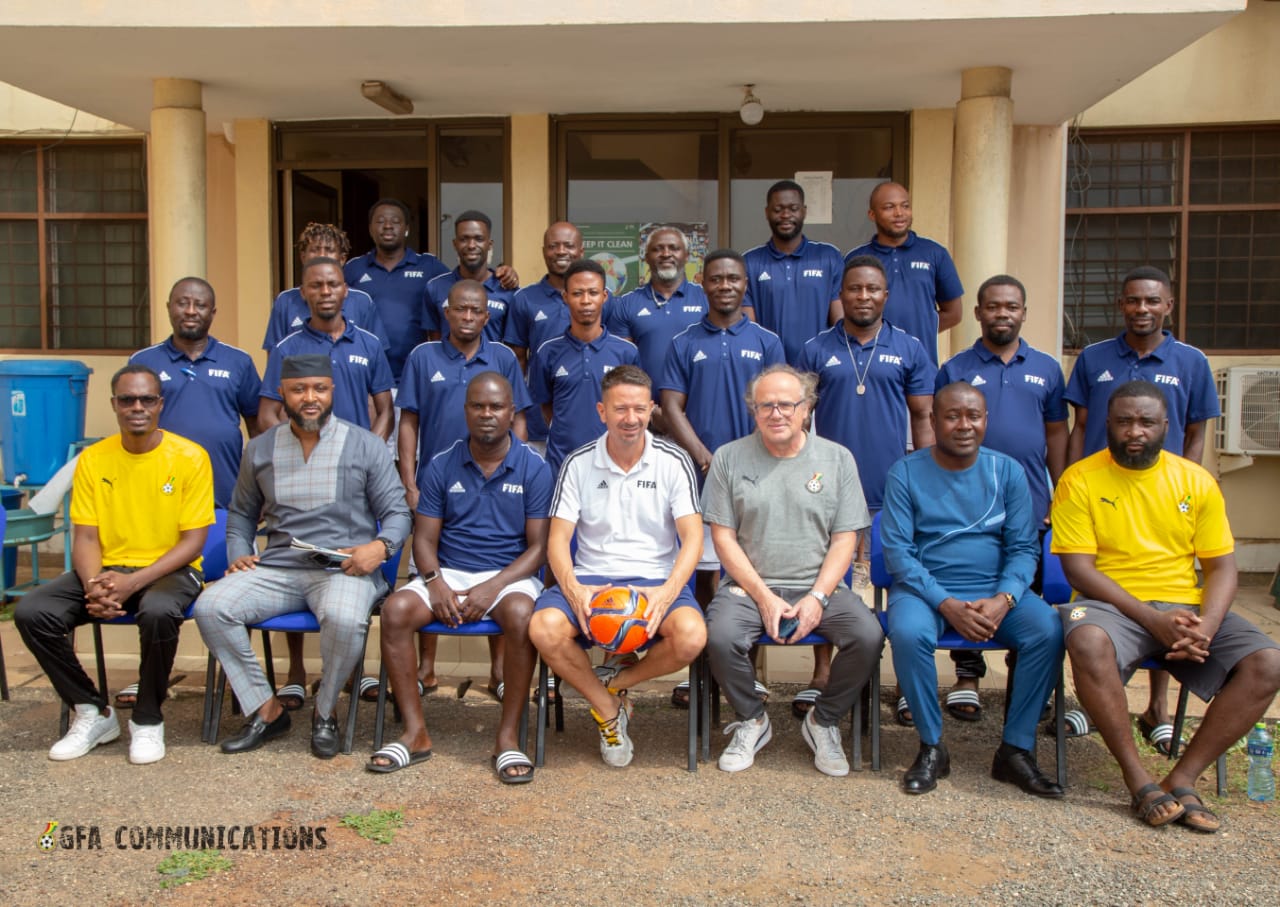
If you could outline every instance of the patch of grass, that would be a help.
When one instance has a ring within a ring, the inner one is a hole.
[[[160,884],[161,889],[174,887],[205,878],[210,874],[232,868],[233,863],[216,850],[201,850],[199,851],[181,851],[173,853],[160,862],[155,869],[165,877]]]
[[[376,843],[383,844],[391,844],[395,831],[404,824],[401,810],[373,810],[365,814],[350,814],[343,817],[341,825],[352,829],[359,835]]]

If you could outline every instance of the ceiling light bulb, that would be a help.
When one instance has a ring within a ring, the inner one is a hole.
[[[764,105],[753,93],[754,84],[746,84],[744,88],[744,99],[740,109],[740,117],[744,124],[751,126],[758,125],[764,118]]]

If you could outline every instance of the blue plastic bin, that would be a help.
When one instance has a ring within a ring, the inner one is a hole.
[[[15,585],[16,579],[17,557],[18,552],[16,548],[4,548],[2,566],[5,589]],[[0,500],[3,504],[3,509],[7,511],[21,509],[23,502],[23,492],[15,489],[0,489]],[[4,533],[0,532],[0,537]]]
[[[3,468],[6,483],[15,484],[18,476],[25,476],[23,484],[44,484],[64,465],[70,445],[84,438],[88,379],[93,370],[78,361],[70,360],[0,360],[0,441],[3,447]]]

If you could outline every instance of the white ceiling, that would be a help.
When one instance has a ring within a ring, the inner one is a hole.
[[[781,23],[455,27],[396,26],[226,27],[73,27],[0,25],[0,81],[140,130],[148,129],[153,77],[178,77],[202,81],[210,132],[237,118],[316,119],[386,116],[359,93],[361,80],[382,79],[415,102],[414,116],[502,115],[520,113],[733,111],[741,101],[741,83],[753,82],[767,110],[899,110],[952,107],[959,98],[961,70],[998,64],[1012,69],[1016,121],[1028,124],[1057,124],[1077,114],[1231,17],[1243,2],[1177,3],[1184,11],[1015,18]]]

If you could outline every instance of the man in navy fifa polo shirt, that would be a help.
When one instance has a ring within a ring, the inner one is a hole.
[[[507,785],[532,781],[533,764],[519,748],[519,729],[534,665],[534,650],[528,635],[529,620],[542,586],[536,574],[543,564],[553,480],[547,463],[511,431],[515,415],[510,382],[496,371],[478,373],[465,389],[465,434],[427,464],[414,519],[414,559],[421,574],[387,600],[382,609],[382,657],[404,721],[403,737],[374,754],[367,766],[371,772],[392,772],[430,757],[431,744],[415,689],[414,633],[434,619],[453,626],[490,616],[502,627],[504,642],[504,674],[522,694],[502,698],[502,710],[493,759],[498,779]],[[482,291],[476,301],[485,305]],[[460,327],[454,323],[451,340]]]
[[[906,453],[909,439],[917,449],[933,444],[933,433],[929,419],[935,369],[920,341],[882,317],[891,296],[884,268],[874,256],[860,256],[843,263],[840,296],[842,320],[806,343],[796,367],[818,375],[818,399],[814,414],[814,433],[842,445],[853,454],[867,507],[873,515],[882,508],[885,479],[891,466]],[[793,706],[797,715],[805,713],[828,683],[831,648],[817,646],[813,676],[808,687],[797,696]],[[852,590],[865,599],[870,587],[867,542],[865,533],[854,566]]]
[[[570,452],[600,436],[604,427],[595,409],[601,398],[601,380],[610,370],[620,365],[639,365],[639,355],[634,345],[609,333],[602,323],[602,310],[607,298],[606,277],[602,266],[594,260],[580,259],[569,266],[565,276],[565,299],[570,313],[570,327],[561,335],[548,340],[536,349],[529,366],[529,390],[534,403],[539,404],[548,426],[547,460],[555,474]]]
[[[425,338],[426,327],[427,283],[435,277],[449,272],[447,267],[431,253],[419,253],[408,247],[411,212],[403,202],[392,198],[383,198],[374,203],[369,212],[369,234],[375,247],[367,253],[345,262],[344,276],[351,291],[360,290],[371,296],[383,324],[392,326],[388,358],[393,376],[398,385],[409,352]]]
[[[650,281],[615,300],[609,306],[606,324],[613,335],[630,339],[638,349],[641,365],[654,383],[656,391],[663,378],[667,353],[673,338],[690,325],[698,323],[707,312],[707,299],[702,287],[686,279],[685,270],[689,254],[688,238],[679,228],[664,226],[654,229],[648,236],[643,256],[650,270]],[[655,430],[666,431],[660,406],[654,415]]]
[[[270,313],[262,347],[269,354],[281,340],[301,327],[310,316],[310,311],[299,286],[284,291],[277,296]],[[344,263],[350,251],[349,239],[344,231],[331,224],[310,223],[301,233],[296,246],[301,265],[316,258],[331,258]],[[371,297],[364,290],[352,288],[343,303],[342,313],[344,317],[380,338],[384,351],[390,350],[391,344],[386,328]]]
[[[330,258],[312,259],[303,266],[301,290],[311,312],[309,319],[302,327],[284,338],[270,353],[262,387],[259,422],[263,429],[285,421],[279,389],[281,365],[284,357],[319,353],[328,356],[332,365],[334,415],[385,438],[389,437],[392,425],[391,390],[394,384],[387,359],[379,338],[344,318],[341,310],[348,291],[339,261]],[[370,397],[373,403],[374,417],[371,423],[369,412]]]
[[[886,270],[890,300],[886,310],[886,318],[893,324],[920,340],[934,365],[939,362],[937,336],[960,323],[963,288],[951,256],[943,246],[912,231],[912,215],[910,195],[904,187],[894,182],[884,182],[875,187],[870,195],[868,217],[876,224],[876,234],[870,241],[848,253],[846,260],[859,255],[872,255],[880,259]]]
[[[583,241],[581,233],[572,223],[556,221],[544,233],[542,249],[547,274],[537,283],[523,288],[516,292],[508,311],[503,333],[503,342],[512,349],[527,373],[531,353],[549,339],[569,329],[570,319],[564,296],[564,276],[570,265],[583,257]],[[529,441],[537,450],[545,451],[548,428],[539,406],[533,407],[527,412],[527,426]]]
[[[1105,415],[1112,391],[1131,380],[1147,380],[1157,385],[1166,397],[1168,426],[1162,449],[1200,464],[1210,420],[1221,415],[1213,374],[1205,355],[1195,347],[1177,341],[1164,326],[1174,306],[1169,276],[1156,267],[1144,266],[1133,269],[1125,276],[1118,302],[1126,329],[1118,337],[1088,345],[1077,358],[1067,385],[1066,398],[1074,413],[1074,423],[1068,438],[1068,466],[1108,446]],[[1168,754],[1173,734],[1167,707],[1168,673],[1152,671],[1148,709],[1139,718],[1139,728],[1160,752]]]
[[[554,490],[546,559],[559,584],[539,596],[528,635],[549,667],[588,700],[599,730],[601,755],[606,764],[619,768],[630,764],[634,752],[628,730],[632,707],[626,692],[637,684],[683,669],[701,653],[707,638],[702,613],[686,585],[702,553],[703,530],[693,466],[683,449],[646,431],[653,404],[650,378],[634,362],[614,369],[605,377],[596,413],[605,426],[604,434],[574,450],[566,460]],[[639,663],[608,662],[593,671],[587,652],[586,620],[592,595],[609,586],[627,586],[647,596],[647,634],[652,645]],[[571,306],[577,278],[571,268],[569,280]],[[576,553],[570,549],[576,535]]]
[[[399,468],[411,508],[417,504],[418,483],[431,459],[467,434],[466,389],[474,376],[491,371],[503,375],[513,386],[514,404],[513,431],[523,441],[526,411],[532,406],[516,357],[505,345],[485,338],[484,329],[490,313],[484,285],[468,279],[453,284],[443,313],[451,328],[445,340],[426,342],[415,348],[408,359],[396,404],[402,411],[398,438]]]
[[[217,310],[213,286],[199,277],[186,277],[174,284],[168,298],[167,309],[173,332],[169,339],[134,353],[128,362],[148,366],[159,376],[164,403],[158,426],[198,443],[208,452],[213,470],[215,506],[224,509],[228,506],[238,473],[244,441],[240,426],[242,417],[251,437],[256,435],[261,383],[252,358],[244,351],[220,342],[208,333]]]
[[[1029,346],[1019,335],[1027,313],[1025,287],[1015,277],[1000,274],[987,279],[978,290],[974,314],[981,327],[981,336],[972,347],[951,358],[939,371],[934,390],[962,380],[982,393],[987,403],[988,418],[984,446],[1009,455],[1023,467],[1031,493],[1034,523],[1044,531],[1053,487],[1065,468],[1068,427],[1063,375],[1058,360]],[[957,679],[956,686],[947,696],[948,711],[962,720],[981,715],[981,706],[977,696],[979,678],[985,677],[986,665],[983,653],[971,650],[951,651]]]
[[[508,309],[518,287],[518,278],[510,266],[502,266],[503,275],[489,267],[489,259],[493,246],[491,235],[492,223],[490,218],[480,211],[467,210],[458,215],[455,221],[455,234],[453,246],[460,262],[457,268],[433,279],[427,286],[429,301],[426,318],[428,331],[435,337],[448,337],[449,325],[443,311],[452,285],[462,279],[474,280],[482,284],[488,295],[489,321],[485,329],[486,338],[501,343]]]
[[[748,290],[743,306],[754,309],[754,320],[781,337],[789,364],[797,362],[804,343],[840,319],[840,285],[843,261],[838,249],[826,243],[808,240],[803,234],[806,211],[803,189],[790,179],[772,184],[766,195],[765,215],[771,231],[771,240],[744,253],[748,271]]]

